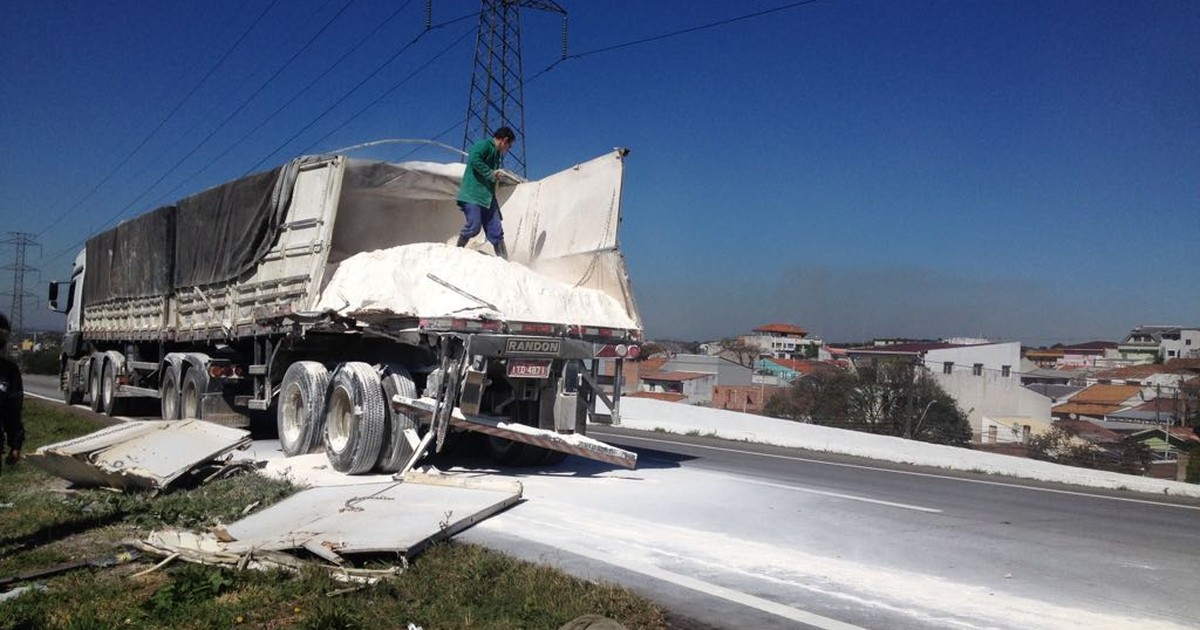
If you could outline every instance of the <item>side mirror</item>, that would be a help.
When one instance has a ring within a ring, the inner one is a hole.
[[[57,312],[66,312],[59,309],[58,302],[59,286],[60,282],[49,282],[48,293],[48,306],[50,310]]]

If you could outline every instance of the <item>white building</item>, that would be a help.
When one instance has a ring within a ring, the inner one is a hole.
[[[1142,325],[1132,329],[1118,349],[1122,358],[1139,360],[1147,363],[1160,359],[1165,361],[1175,358],[1200,358],[1200,328],[1164,325]]]
[[[774,323],[760,326],[752,330],[752,334],[743,336],[742,341],[748,345],[758,347],[763,354],[780,358],[818,358],[819,352],[823,345],[823,341],[818,338],[808,337],[808,330],[789,324]]]
[[[1031,426],[1050,422],[1052,401],[1047,397],[1023,387],[1018,369],[1021,364],[1021,350],[1019,342],[960,345],[943,342],[930,342],[894,345],[880,348],[852,349],[847,351],[856,365],[872,360],[904,360],[925,368],[940,386],[955,400],[957,405],[968,417],[975,441],[980,441],[985,433],[984,417],[1004,417],[1010,424],[1021,418],[1029,418]]]

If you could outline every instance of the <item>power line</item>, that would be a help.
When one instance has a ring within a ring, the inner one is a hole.
[[[159,184],[171,174],[236,116],[276,78],[334,22],[354,1],[348,0],[338,12],[324,24],[319,31],[315,34],[247,98],[203,138],[135,198],[100,227],[104,227],[130,210]],[[163,195],[171,194],[175,188]],[[176,189],[182,186],[181,183]]]
[[[473,32],[469,29],[420,66],[414,70],[385,92],[380,95],[340,124],[320,138],[306,146],[300,153],[306,152],[325,140],[384,99],[428,67],[436,60],[444,55],[464,40]],[[468,15],[457,19],[456,21],[472,16]],[[447,22],[443,26],[453,22]]]
[[[262,127],[325,77],[348,57],[356,51],[412,3],[408,0],[377,25],[324,70],[298,91],[294,95],[255,125],[256,129]],[[190,182],[218,161],[249,139],[251,135],[247,133],[174,187],[158,197],[164,199]],[[86,237],[52,255],[45,261],[53,261],[81,247],[87,241]],[[106,226],[128,210],[131,203],[105,222],[101,227]]]
[[[526,83],[532,82],[564,61],[581,58],[639,45],[649,43],[742,21],[792,9],[817,2],[819,0],[803,0],[785,5],[746,14],[701,25],[678,30],[653,36],[610,45],[576,54],[564,56],[533,76]]]
[[[188,92],[148,134],[114,167],[88,192],[38,233],[37,236],[41,236],[75,211],[89,198],[111,179],[113,175],[129,162],[132,157],[146,145],[149,141],[182,107],[225,61],[269,11],[279,0],[272,0],[269,4],[242,33],[237,39],[195,84]]]
[[[255,125],[256,129],[261,128],[268,122],[276,117],[286,108],[325,77],[348,57],[360,48],[371,38],[412,3],[408,0],[387,17],[378,23],[369,33],[362,37],[350,48],[324,70],[282,104]],[[179,189],[226,156],[233,150],[248,140],[251,134],[246,134],[228,147],[222,152],[211,159],[198,170],[161,196],[165,197]]]
[[[426,28],[375,69],[303,127],[270,152],[261,158],[244,173],[249,174],[313,126],[385,68],[422,39],[424,35],[434,30],[476,15],[473,11],[472,13]],[[463,38],[461,37],[425,63],[418,71],[442,55],[455,45]],[[412,76],[404,78],[402,83]]]

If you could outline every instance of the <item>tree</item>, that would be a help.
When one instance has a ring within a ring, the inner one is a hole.
[[[788,389],[772,398],[764,408],[764,414],[787,419],[949,445],[965,446],[970,443],[972,433],[966,414],[959,410],[954,400],[929,376],[906,363],[882,363],[861,368],[855,374],[844,370],[822,370],[799,379]]]
[[[1078,438],[1076,433],[1064,426],[1054,426],[1050,430],[1030,438],[1027,448],[1031,458],[1067,465],[1139,475],[1143,474],[1153,458],[1150,451],[1143,443],[1127,440],[1110,448],[1103,448]]]
[[[761,351],[759,347],[746,343],[741,337],[734,337],[725,339],[718,342],[722,350],[722,354],[728,354],[739,364],[743,366],[752,368]]]

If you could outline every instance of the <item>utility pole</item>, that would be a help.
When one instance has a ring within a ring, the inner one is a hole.
[[[567,26],[566,10],[551,0],[482,0],[462,150],[468,151],[472,144],[486,137],[500,127],[507,126],[517,134],[517,144],[505,156],[514,162],[509,169],[524,177],[526,172],[523,96],[523,79],[521,49],[520,7],[562,14],[562,56],[566,58]]]
[[[9,313],[10,323],[14,339],[19,341],[24,330],[23,318],[24,302],[25,297],[36,297],[25,292],[25,274],[38,271],[26,264],[26,255],[28,247],[40,245],[34,241],[34,234],[21,232],[8,232],[9,237],[0,243],[14,246],[14,263],[2,268],[13,272],[13,285]]]

